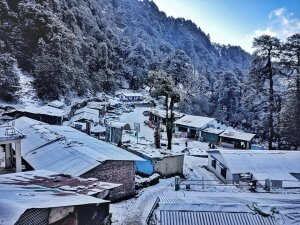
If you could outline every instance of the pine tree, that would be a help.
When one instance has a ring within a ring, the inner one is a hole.
[[[257,79],[259,79],[263,81],[267,80],[269,82],[269,86],[268,101],[269,105],[268,109],[269,113],[268,123],[269,133],[269,137],[268,139],[270,151],[273,147],[272,145],[274,136],[274,98],[274,83],[273,79],[276,74],[275,68],[273,64],[275,59],[276,60],[279,58],[280,42],[278,38],[267,35],[263,35],[254,39],[253,46],[256,50],[255,53],[263,62],[261,66],[256,68],[256,71],[252,70],[252,72],[256,75]]]
[[[16,59],[11,56],[10,54],[6,53],[4,54],[0,54],[0,98],[5,101],[13,101],[17,100],[16,92],[20,89],[19,83],[19,77],[17,73],[15,68],[16,64]]]
[[[290,132],[285,130],[285,134],[292,132],[289,136],[290,143],[293,144],[296,149],[300,147],[300,32],[287,38],[286,42],[283,46],[282,56],[281,60],[283,65],[285,69],[291,71],[291,77],[293,81],[290,85],[289,89],[287,95],[288,93],[289,98],[287,98],[285,102],[286,104],[285,108],[287,111],[283,113],[285,122],[285,129],[290,129]]]
[[[151,91],[154,96],[163,96],[165,97],[165,101],[166,119],[166,127],[168,143],[168,149],[171,150],[172,146],[173,125],[174,115],[173,110],[174,104],[180,102],[180,94],[178,89],[171,77],[167,73],[160,70],[161,71],[150,71],[148,76],[149,84],[151,88]],[[170,101],[170,106],[169,104]],[[170,115],[169,113],[170,110]]]

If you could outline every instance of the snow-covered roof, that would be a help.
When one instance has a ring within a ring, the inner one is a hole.
[[[227,130],[221,134],[220,133],[220,137],[223,137],[235,139],[245,141],[250,141],[257,135],[255,134],[242,132],[234,130]]]
[[[104,107],[105,106],[110,104],[107,102],[88,102],[87,105],[87,107],[93,109],[102,110]]]
[[[64,105],[64,103],[60,101],[56,100],[53,101],[48,103],[48,105],[56,108],[62,108]]]
[[[127,97],[142,97],[144,96],[140,93],[128,92],[123,92],[120,94],[122,94]]]
[[[130,130],[131,128],[129,124],[128,123],[124,123],[115,121],[110,121],[108,124],[109,127],[115,127],[113,128],[123,129]]]
[[[98,110],[89,108],[90,107],[84,107],[75,111],[74,115],[71,119],[72,122],[74,122],[82,120],[86,120],[91,121],[95,123],[98,123],[99,121],[99,114]]]
[[[16,111],[32,113],[33,114],[49,115],[50,116],[62,117],[66,115],[68,113],[65,110],[59,109],[51,106],[45,105],[40,107],[32,106],[25,106],[27,107],[17,109]]]
[[[91,132],[94,133],[101,133],[106,132],[106,128],[105,127],[100,125],[99,123],[98,125],[92,128]]]
[[[206,117],[190,115],[186,115],[181,118],[175,121],[174,124],[190,127],[199,128],[201,129],[206,127],[209,123],[217,119],[214,118]]]
[[[166,118],[166,110],[158,109],[153,109],[152,108],[151,113],[162,118]],[[180,118],[184,116],[184,114],[176,111],[173,111],[174,115],[174,118]],[[170,109],[168,113],[170,119],[171,116],[171,112]]]
[[[219,135],[220,134],[223,132],[224,132],[224,130],[213,128],[207,128],[205,129],[201,132],[205,132]]]
[[[216,158],[230,170],[232,174],[251,173],[300,173],[300,151],[281,151],[259,150],[213,150],[207,152]]]
[[[29,175],[27,177],[18,173],[17,174],[1,175],[0,178],[0,224],[11,225],[15,224],[19,219],[24,212],[29,209],[40,209],[62,207],[82,205],[107,203],[107,201],[78,193],[69,191],[64,191],[57,188],[41,186],[33,181],[40,179],[36,177],[28,183]],[[32,173],[40,173],[38,172],[27,172],[27,174]]]
[[[99,116],[99,114],[98,110],[90,108],[88,106],[84,106],[86,107],[83,107],[79,109],[76,110],[74,114],[75,115],[83,113],[87,113],[92,114]]]
[[[49,125],[26,117],[22,117],[15,120],[15,127],[27,136],[22,142],[22,157],[35,169],[45,169],[56,172],[69,174],[75,176],[79,176],[98,166],[105,161],[110,160],[143,161],[143,159],[122,149],[108,143],[94,138],[73,128],[66,126]]]
[[[0,126],[0,142],[11,141],[12,141],[25,138],[26,136],[22,133],[13,127],[11,126],[2,126],[4,125]]]

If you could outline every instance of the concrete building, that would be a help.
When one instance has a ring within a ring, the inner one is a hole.
[[[244,174],[249,174],[252,180],[257,180],[260,184],[264,185],[266,179],[270,179],[274,187],[293,188],[300,188],[300,152],[296,151],[281,151],[259,150],[244,150],[240,151],[236,150],[212,150],[208,152],[208,169],[214,173],[220,180],[226,183],[239,183]]]
[[[184,155],[180,154],[170,154],[162,153],[158,150],[160,149],[155,149],[155,153],[153,153],[152,148],[153,147],[147,147],[149,148],[139,149],[137,150],[133,148],[127,150],[144,159],[144,161],[136,161],[135,166],[136,164],[136,170],[138,174],[140,174],[148,176],[152,175],[154,173],[158,173],[162,177],[168,177],[176,175],[183,175]]]
[[[229,148],[234,149],[232,148],[239,149],[251,149],[251,144],[256,135],[251,133],[247,133],[234,130],[227,130],[219,135],[220,137],[220,145],[223,147]]]
[[[15,128],[13,123],[8,123],[5,125],[0,126],[0,146],[2,146],[2,150],[0,147],[0,151],[3,150],[2,154],[3,158],[0,162],[0,173],[13,172],[21,172],[22,170],[21,148],[22,148],[21,144],[22,138],[23,140],[26,136]]]
[[[187,137],[195,139],[199,139],[201,136],[201,131],[207,128],[223,129],[227,129],[225,125],[217,121],[217,119],[208,117],[197,116],[191,115],[186,115],[181,118],[175,121],[174,123],[176,132],[185,133]]]
[[[22,156],[27,165],[28,170],[32,169],[37,170],[41,169],[53,171],[59,173],[63,173],[86,178],[93,177],[102,181],[122,184],[122,186],[114,189],[111,193],[110,199],[113,200],[124,198],[135,194],[135,162],[143,159],[122,149],[108,143],[99,140],[77,130],[67,126],[58,126],[46,124],[24,117],[15,120],[15,127],[27,136],[25,140],[24,138]]]
[[[28,172],[0,175],[0,224],[11,225],[30,224],[47,225],[70,224],[74,225],[89,224],[106,225],[110,224],[109,201],[103,199],[111,189],[120,185],[100,182],[96,180],[89,180],[80,178],[72,177],[68,175],[54,173],[47,171],[39,170]]]

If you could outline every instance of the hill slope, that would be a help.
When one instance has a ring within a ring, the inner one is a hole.
[[[196,73],[209,81],[210,86],[214,86],[213,81],[219,79],[220,74],[224,71],[231,71],[239,79],[243,79],[248,70],[250,56],[239,47],[215,45],[211,43],[209,37],[199,28],[193,22],[169,17],[159,11],[157,7],[152,1],[122,0],[2,0],[0,4],[0,53],[9,53],[16,59],[19,66],[22,70],[28,72],[34,76],[34,85],[40,98],[53,99],[72,93],[82,95],[102,90],[111,91],[120,86],[129,85],[133,87],[138,87],[143,83],[149,70],[159,68],[164,60],[178,49],[183,50],[189,57]]]

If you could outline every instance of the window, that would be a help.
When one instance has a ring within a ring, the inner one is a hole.
[[[212,167],[216,169],[216,159],[212,159],[211,166],[212,164]]]
[[[221,174],[226,180],[226,168],[221,168]]]

